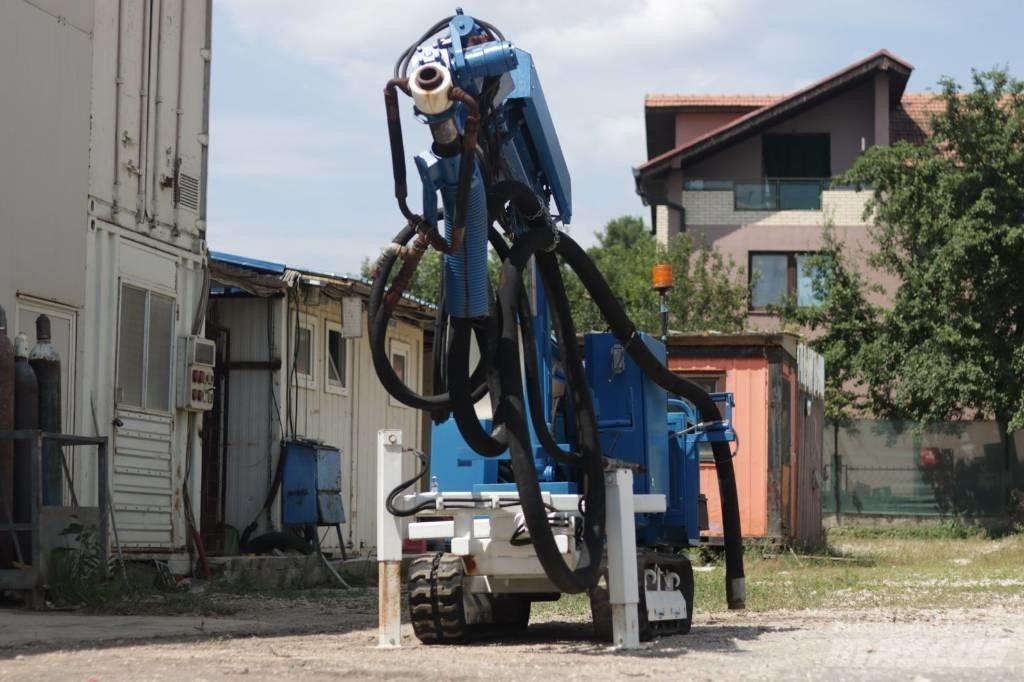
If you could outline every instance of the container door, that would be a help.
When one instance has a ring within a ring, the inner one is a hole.
[[[168,550],[172,548],[174,539],[172,516],[175,492],[172,464],[173,416],[171,376],[174,341],[175,299],[169,292],[146,287],[122,279],[120,289],[117,365],[115,392],[116,414],[112,491],[120,543],[128,549]]]

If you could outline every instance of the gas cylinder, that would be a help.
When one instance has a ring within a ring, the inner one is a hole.
[[[38,416],[39,428],[45,432],[54,433],[62,433],[61,404],[61,359],[56,349],[51,342],[51,327],[49,318],[45,315],[40,315],[36,320],[36,336],[37,342],[29,354],[29,363],[35,374],[38,386]],[[42,478],[43,504],[49,506],[62,506],[61,454],[59,443],[48,440],[43,443]]]
[[[7,332],[7,320],[5,310],[0,306],[0,431],[9,431],[14,429],[14,348]],[[14,485],[14,444],[12,440],[0,439],[0,523],[12,521]],[[14,557],[10,533],[0,533],[0,565],[6,566],[10,559]]]
[[[36,376],[28,361],[29,351],[28,339],[24,333],[20,333],[15,337],[14,348],[15,357],[14,370],[15,403],[14,426],[15,430],[35,430],[39,429],[38,418],[39,402]],[[34,445],[33,440],[23,440],[15,442],[14,457],[14,516],[16,522],[25,523],[31,521],[32,497],[32,479],[31,456]],[[29,536],[23,535],[21,539],[23,544],[22,553],[25,557],[30,556]]]

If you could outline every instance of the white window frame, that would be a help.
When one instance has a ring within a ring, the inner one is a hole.
[[[293,375],[292,384],[304,389],[315,390],[318,384],[317,380],[318,368],[318,322],[316,316],[300,313],[298,317],[298,323],[297,327],[293,324],[294,318],[289,322],[291,343],[289,348],[290,354],[287,360],[288,371]],[[293,371],[298,335],[297,328],[303,328],[310,331],[310,345],[309,374],[300,374],[297,370]]]
[[[325,392],[337,395],[348,396],[351,382],[351,373],[352,363],[351,358],[352,348],[351,339],[343,336],[341,324],[331,321],[325,321],[323,364],[324,368],[324,388]],[[330,369],[331,363],[329,337],[331,332],[337,333],[343,346],[345,355],[344,359],[345,365],[342,372],[345,379],[344,385],[339,383],[330,378]]]
[[[129,277],[121,276],[118,281],[117,295],[118,299],[116,325],[117,341],[115,351],[115,369],[114,394],[116,409],[134,412],[153,414],[162,416],[173,415],[176,409],[176,358],[178,351],[178,301],[176,292],[163,286]],[[144,356],[142,378],[142,401],[147,402],[149,359],[148,350],[150,301],[150,295],[155,294],[171,299],[174,307],[171,327],[172,333],[169,363],[168,410],[162,410],[144,406],[131,405],[123,402],[119,393],[121,376],[120,362],[121,328],[121,310],[123,303],[122,291],[125,285],[147,292],[144,346]]]
[[[389,343],[388,360],[394,366],[394,356],[399,355],[403,356],[405,361],[404,375],[402,379],[406,385],[415,390],[416,388],[415,384],[410,384],[409,379],[409,375],[411,368],[411,344],[403,340],[392,338]],[[389,393],[389,403],[392,407],[396,407],[409,409],[409,406],[402,403]]]

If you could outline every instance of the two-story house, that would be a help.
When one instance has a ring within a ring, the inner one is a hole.
[[[770,330],[778,323],[765,309],[785,295],[796,295],[799,303],[813,302],[812,275],[806,265],[806,256],[820,248],[822,226],[827,220],[835,225],[854,259],[862,261],[868,244],[864,207],[868,193],[834,184],[831,179],[845,171],[872,145],[887,145],[902,139],[918,143],[924,139],[930,115],[940,103],[933,95],[904,93],[913,66],[883,49],[803,89],[784,95],[707,95],[669,94],[647,95],[645,106],[647,161],[635,169],[637,192],[651,209],[653,230],[661,243],[682,231],[698,232],[744,269],[752,284],[749,326]],[[884,287],[893,283],[873,274]]]

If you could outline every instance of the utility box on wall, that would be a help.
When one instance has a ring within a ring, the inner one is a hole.
[[[285,459],[282,475],[282,523],[286,527],[317,525],[336,525],[346,522],[341,493],[341,457],[339,449],[313,441],[292,441],[284,443],[283,452]]]

